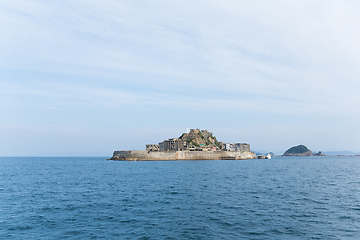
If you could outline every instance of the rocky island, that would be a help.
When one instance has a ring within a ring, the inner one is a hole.
[[[219,142],[213,134],[207,130],[191,129],[177,138],[172,138],[159,143],[160,144],[148,144],[145,151],[137,150],[138,151],[132,150],[114,151],[113,156],[108,160],[139,161],[170,160],[234,160],[251,159],[256,158],[256,154],[250,151],[250,145],[246,143],[227,143]]]
[[[292,147],[285,152],[282,156],[325,156],[320,150],[318,153],[314,153],[310,150],[304,145],[300,145]]]

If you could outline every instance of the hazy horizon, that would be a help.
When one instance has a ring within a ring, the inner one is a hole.
[[[284,152],[290,147],[303,144],[313,151],[345,151],[360,152],[359,128],[360,114],[357,108],[360,102],[358,91],[360,84],[360,38],[359,15],[360,3],[348,0],[338,1],[230,1],[125,1],[96,0],[51,2],[41,0],[15,1],[0,2],[0,28],[2,35],[0,39],[0,156],[111,156],[114,150],[133,149],[145,149],[145,144],[156,143],[169,138],[178,137],[189,128],[208,129],[222,142],[247,142],[252,148],[275,152]]]

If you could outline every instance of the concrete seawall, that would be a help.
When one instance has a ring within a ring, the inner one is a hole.
[[[108,159],[111,160],[134,161],[145,161],[168,160],[237,160],[252,159],[256,158],[255,153],[251,152],[229,151],[168,151],[164,152],[158,151],[160,152],[144,151],[115,151],[112,158]]]

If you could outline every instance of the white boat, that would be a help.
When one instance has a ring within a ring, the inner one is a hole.
[[[271,155],[270,154],[266,154],[265,158],[267,159],[271,159]]]

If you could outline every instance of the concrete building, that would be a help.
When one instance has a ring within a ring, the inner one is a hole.
[[[150,144],[146,145],[146,151],[159,151],[159,145],[157,144]]]
[[[172,138],[159,143],[159,150],[162,151],[181,151],[186,149],[187,147],[187,142],[183,140],[176,138]]]
[[[246,152],[250,151],[250,145],[246,143],[226,143],[225,146],[225,151],[235,151]]]

